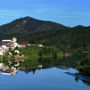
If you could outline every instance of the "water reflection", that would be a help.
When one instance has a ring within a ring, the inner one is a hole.
[[[20,69],[20,71],[25,71],[23,72],[28,73],[32,71],[33,73],[34,74],[37,69],[40,69],[42,68],[42,65],[38,65],[38,67],[36,68],[37,67],[28,68],[24,67],[20,67],[20,62],[15,63],[17,62],[11,62],[6,65],[4,63],[0,63],[0,71],[1,71],[3,75],[9,75],[16,76],[16,75]]]
[[[75,81],[78,82],[80,80],[84,83],[88,85],[90,85],[90,77],[88,76],[81,75],[78,73],[66,72],[65,73],[71,76],[75,77]]]
[[[4,63],[0,63],[0,71],[1,71],[3,75],[9,75],[16,76],[17,71],[18,73],[19,67],[19,63],[14,64],[10,64],[6,65]]]
[[[71,76],[75,77],[75,81],[78,82],[79,82],[80,79],[84,84],[89,85],[90,85],[90,76],[87,76],[79,74],[79,71],[75,69],[66,67],[67,66],[60,66],[56,67],[62,69],[64,73],[70,76]]]
[[[78,82],[80,79],[84,84],[89,85],[90,85],[90,77],[81,75],[78,73],[77,74],[77,70],[70,68],[66,66],[60,65],[59,67],[57,63],[57,66],[56,63],[55,59],[52,63],[48,60],[47,62],[47,58],[45,61],[44,59],[44,63],[39,62],[38,65],[33,64],[33,66],[32,67],[28,65],[28,63],[26,66],[24,63],[25,62],[8,62],[7,65],[3,63],[0,63],[0,70],[3,75],[9,75],[16,76],[16,73],[17,75],[19,71],[22,71],[26,73],[27,75],[29,72],[33,72],[34,75],[36,71],[42,69],[48,69],[54,67],[58,68],[62,70],[63,70],[64,73],[71,76],[75,77],[75,81]],[[27,65],[29,66],[27,68]],[[28,62],[31,63],[33,62]],[[46,60],[46,64],[45,62]]]
[[[54,67],[58,68],[59,69],[64,71],[62,72],[70,76],[75,77],[75,81],[78,82],[80,79],[84,84],[89,85],[90,85],[90,77],[78,74],[80,73],[76,71],[78,70],[76,70],[69,67],[72,67],[72,63],[71,65],[70,62],[65,62],[64,64],[64,60],[50,59],[42,59],[44,60],[38,59],[40,60],[29,60],[22,62],[14,62],[8,61],[4,63],[0,63],[0,70],[3,75],[11,75],[15,77],[18,73],[20,71],[22,71],[26,73],[27,75],[29,72],[33,72],[34,75],[36,71],[39,70],[44,69],[48,69]],[[69,60],[69,61],[73,62],[70,60]]]

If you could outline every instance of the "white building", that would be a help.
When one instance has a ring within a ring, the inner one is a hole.
[[[19,47],[19,44],[16,42],[17,40],[14,36],[13,40],[2,40],[2,44],[7,46],[8,45],[14,48]]]
[[[37,45],[40,47],[45,47],[41,44]]]

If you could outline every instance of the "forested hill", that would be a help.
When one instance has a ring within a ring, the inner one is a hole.
[[[33,17],[23,17],[25,18],[21,18],[14,21],[10,23],[6,24],[2,26],[0,26],[0,34],[6,34],[4,35],[13,34],[29,34],[33,32],[48,31],[54,31],[67,29],[69,28],[65,26],[60,24],[48,21],[44,21],[32,18]]]
[[[0,40],[5,39],[10,39],[15,36],[17,37],[19,42],[25,41],[29,40],[31,44],[32,43],[41,43],[45,45],[50,45],[64,48],[66,47],[70,48],[71,47],[77,48],[78,47],[89,47],[90,45],[90,27],[78,26],[71,28],[63,25],[48,21],[43,21],[39,20],[29,17],[24,17],[26,18],[21,18],[14,21],[10,23],[0,26]]]
[[[67,30],[57,31],[54,33],[50,35],[48,32],[48,37],[47,41],[49,44],[53,44],[54,46],[63,47],[70,47],[75,48],[82,47],[86,47],[90,48],[90,27],[78,26]]]
[[[63,48],[68,48],[66,47],[71,48],[69,47],[74,48],[79,48],[77,47],[82,48],[88,47],[89,49],[90,47],[90,27],[78,26],[76,27],[65,30],[56,31],[42,32],[31,34],[29,35],[32,37],[30,37],[32,41],[35,41],[36,39],[36,42],[45,43],[43,44],[50,45]]]

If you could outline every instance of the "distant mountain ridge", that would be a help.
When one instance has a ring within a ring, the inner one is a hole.
[[[45,31],[49,31],[56,30],[54,31],[58,30],[62,30],[70,28],[63,25],[48,21],[43,21],[35,19],[31,17],[23,17],[25,18],[21,18],[14,21],[10,23],[0,26],[0,33],[5,34],[14,34],[12,33],[21,34],[27,34],[31,32],[36,32]]]

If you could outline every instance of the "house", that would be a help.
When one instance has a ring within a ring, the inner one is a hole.
[[[14,36],[12,40],[2,40],[2,45],[6,45],[5,46],[10,48],[12,47],[13,48],[19,47],[19,44],[15,41],[17,41],[17,37],[16,39]]]
[[[13,41],[9,40],[2,40],[2,45],[6,45],[7,46]]]
[[[41,44],[37,45],[40,47],[45,47]]]
[[[0,63],[0,70],[1,70],[4,64],[2,63]]]

